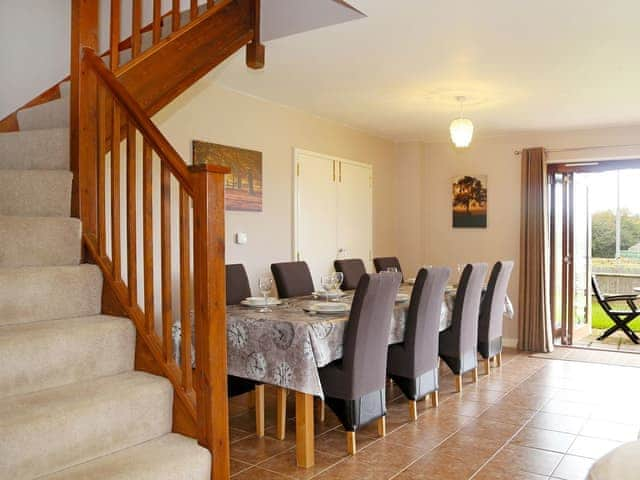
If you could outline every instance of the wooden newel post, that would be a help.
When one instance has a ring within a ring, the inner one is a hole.
[[[246,63],[249,68],[256,69],[263,69],[265,62],[265,48],[261,41],[261,0],[250,0],[251,17],[253,32],[253,36],[252,41],[246,46]]]
[[[71,37],[71,69],[70,154],[70,166],[74,175],[72,187],[72,215],[81,219],[83,224],[83,233],[96,236],[97,231],[97,123],[96,119],[97,103],[97,79],[83,61],[83,49],[98,50],[98,12],[99,0],[72,0]]]
[[[194,208],[194,287],[197,401],[198,440],[200,444],[208,448],[212,454],[212,479],[223,480],[230,478],[229,432],[227,386],[227,349],[226,318],[224,206],[224,175],[229,169],[212,165],[199,165],[191,168],[194,190],[193,204]]]

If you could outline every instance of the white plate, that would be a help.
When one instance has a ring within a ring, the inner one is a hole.
[[[249,297],[242,301],[241,302],[242,305],[253,307],[265,307],[265,301],[264,297]],[[268,306],[279,305],[283,302],[281,300],[274,297],[268,297],[267,302]]]
[[[330,303],[325,302],[321,303],[317,303],[311,304],[308,308],[309,311],[317,313],[326,314],[343,313],[349,311],[349,305],[344,303]]]
[[[341,291],[330,291],[328,295],[329,298],[336,298],[341,297],[345,294]],[[311,294],[315,297],[322,297],[326,298],[328,294],[324,291],[315,291]]]
[[[414,285],[416,280],[415,278],[409,278],[405,280],[405,283],[412,285]]]
[[[406,302],[410,300],[410,295],[405,293],[398,293],[396,296],[396,300],[395,300],[397,303]]]

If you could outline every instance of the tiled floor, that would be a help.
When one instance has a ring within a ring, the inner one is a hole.
[[[435,409],[421,402],[419,419],[414,423],[409,422],[407,403],[393,388],[390,393],[387,419],[388,435],[378,439],[374,425],[357,433],[359,451],[355,457],[347,457],[344,431],[328,409],[325,423],[316,423],[316,466],[308,470],[295,467],[295,423],[289,418],[286,441],[277,441],[274,436],[275,395],[267,393],[267,436],[258,440],[253,433],[253,412],[248,410],[246,397],[239,397],[231,401],[233,480],[253,480],[316,479],[320,480],[435,479],[447,480],[558,479],[573,480],[583,479],[593,461],[621,443],[636,439],[640,428],[640,418],[633,414],[637,408],[635,401],[640,393],[640,369],[608,365],[532,358],[513,352],[505,352],[503,368],[492,370],[492,376],[481,375],[478,385],[466,378],[462,395],[454,393],[453,377],[443,369],[441,376],[441,405]],[[291,401],[287,412],[293,416],[294,409]]]

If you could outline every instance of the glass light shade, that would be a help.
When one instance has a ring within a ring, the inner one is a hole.
[[[470,119],[462,118],[458,118],[450,123],[450,134],[452,142],[459,148],[465,148],[469,146],[472,140],[474,128],[473,124]]]

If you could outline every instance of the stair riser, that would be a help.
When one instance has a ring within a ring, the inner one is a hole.
[[[129,319],[104,316],[96,316],[34,323],[0,328],[0,398],[61,386],[97,377],[119,374],[133,369],[135,349],[135,328]]]
[[[145,374],[131,373],[71,385],[60,389],[44,390],[30,395],[9,397],[0,402],[0,472],[3,478],[12,479],[35,478],[95,459],[155,438],[170,432],[173,394],[171,384],[165,379]],[[111,378],[123,377],[119,383],[112,383]],[[101,478],[108,478],[105,471]]]
[[[69,128],[70,108],[69,97],[59,99],[51,101],[46,103],[22,110],[18,112],[18,124],[21,131],[30,130],[65,128]]]
[[[50,130],[39,130],[15,132],[0,134],[0,169],[10,169],[35,170],[39,169],[52,170],[69,170],[69,129],[52,129]]]
[[[67,171],[43,170],[30,170],[26,171],[16,170],[1,170],[0,175],[0,215],[17,216],[27,216],[34,217],[41,216],[70,217],[72,173]]]
[[[6,325],[64,318],[87,316],[98,314],[101,308],[102,276],[98,267],[91,265],[82,265],[75,267],[64,267],[4,269],[0,270],[0,325]]]
[[[78,219],[57,217],[14,217],[0,216],[0,268],[32,266],[51,266],[78,265],[80,261],[81,247],[81,224]]]

